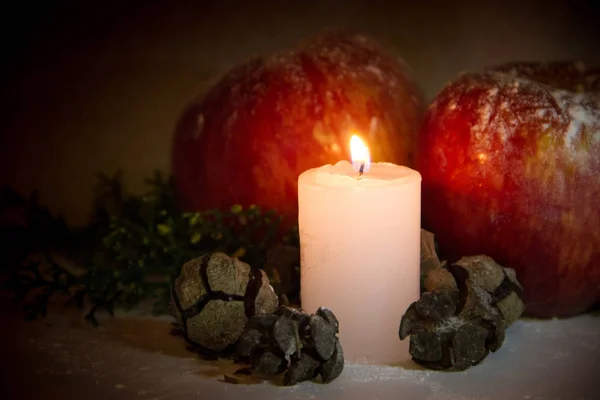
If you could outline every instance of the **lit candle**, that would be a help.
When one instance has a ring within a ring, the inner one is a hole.
[[[369,364],[398,364],[408,359],[408,343],[399,341],[398,330],[401,317],[411,303],[419,298],[420,236],[420,207],[421,177],[418,172],[406,167],[383,162],[371,164],[367,147],[356,136],[351,140],[352,164],[345,161],[308,170],[301,174],[298,181],[300,242],[301,250],[301,296],[302,308],[313,313],[320,305],[332,309],[340,324],[340,339],[347,362]]]

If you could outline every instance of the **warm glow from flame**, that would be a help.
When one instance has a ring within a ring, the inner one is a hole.
[[[350,144],[352,163],[353,166],[356,171],[359,171],[361,165],[364,165],[362,172],[367,172],[370,166],[370,158],[369,149],[357,135],[352,135],[351,139]]]

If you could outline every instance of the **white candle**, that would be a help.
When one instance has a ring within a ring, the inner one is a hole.
[[[420,207],[421,177],[419,173],[409,168],[388,163],[369,163],[368,153],[353,160],[354,167],[347,161],[341,161],[334,165],[327,165],[306,171],[300,175],[298,183],[300,244],[301,248],[301,307],[309,313],[322,306],[332,309],[340,323],[340,339],[347,361],[356,363],[397,365],[409,359],[407,341],[399,341],[398,330],[401,317],[411,303],[419,298],[420,238]],[[363,174],[359,177],[358,171],[364,163]]]

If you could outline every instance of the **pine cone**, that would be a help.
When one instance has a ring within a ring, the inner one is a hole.
[[[426,292],[422,293],[421,298],[409,306],[400,323],[399,336],[402,341],[410,335],[409,351],[414,361],[428,368],[439,370],[463,370],[482,361],[490,351],[494,352],[500,348],[504,339],[505,329],[518,319],[524,310],[524,305],[520,297],[522,288],[516,278],[514,270],[500,266],[490,257],[480,255],[463,258],[448,268],[438,268],[430,272],[425,281]]]
[[[303,381],[312,379],[320,375],[325,383],[331,382],[342,373],[344,362],[343,351],[338,338],[339,325],[334,313],[323,307],[319,308],[315,314],[309,315],[301,311],[281,305],[273,315],[257,316],[250,319],[243,332],[238,343],[238,356],[242,359],[249,359],[254,371],[270,375],[275,375],[286,371],[284,378],[284,384],[288,386]]]
[[[233,348],[249,318],[274,312],[278,305],[278,300],[265,273],[223,253],[214,253],[191,260],[183,265],[180,275],[175,281],[171,289],[171,303],[169,309],[178,322],[186,341],[205,353],[224,353]]]

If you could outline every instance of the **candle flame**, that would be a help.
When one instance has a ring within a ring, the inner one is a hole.
[[[370,158],[369,149],[357,135],[352,135],[350,142],[351,154],[352,159],[352,163],[354,170],[360,173],[366,172],[369,170],[371,161],[370,162]]]

